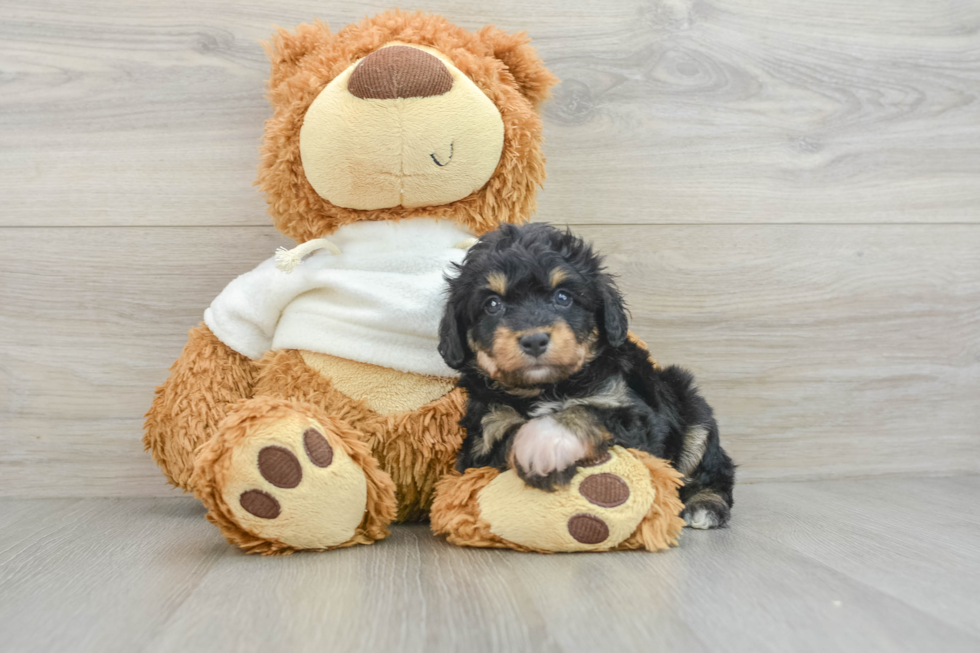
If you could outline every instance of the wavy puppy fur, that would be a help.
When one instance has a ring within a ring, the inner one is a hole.
[[[649,353],[629,337],[625,303],[599,257],[583,240],[542,223],[522,226],[504,225],[500,230],[484,236],[470,249],[456,276],[450,279],[450,295],[441,324],[440,351],[447,363],[461,372],[460,384],[468,393],[467,411],[462,421],[467,433],[457,465],[459,472],[476,467],[512,468],[531,486],[551,490],[566,485],[578,467],[602,455],[612,444],[640,450],[667,460],[688,477],[682,498],[697,498],[697,519],[691,526],[716,527],[728,523],[735,467],[720,445],[717,426],[709,405],[699,394],[689,373],[677,367],[659,368],[650,359]],[[582,350],[581,363],[569,366],[567,351]],[[499,415],[509,415],[507,430],[497,429]],[[516,417],[527,421],[515,430]],[[491,425],[490,439],[483,430]]]

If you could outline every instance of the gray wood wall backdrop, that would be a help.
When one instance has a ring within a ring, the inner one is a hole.
[[[620,0],[611,3],[588,0],[432,0],[416,7],[445,14],[462,26],[529,30],[542,56],[563,80],[545,114],[550,176],[538,218],[573,225],[606,252],[632,305],[635,328],[661,360],[692,367],[717,411],[725,440],[746,481],[980,470],[980,0]],[[269,225],[263,200],[252,186],[266,105],[262,92],[268,67],[259,44],[275,24],[290,26],[319,17],[337,27],[388,7],[377,1],[1,0],[0,22],[0,494],[27,496],[172,494],[140,445],[141,415],[203,309],[226,282],[268,256],[282,241]]]

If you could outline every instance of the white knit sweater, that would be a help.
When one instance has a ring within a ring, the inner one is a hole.
[[[394,222],[361,222],[339,228],[328,239],[340,248],[340,255],[321,250],[310,255],[289,273],[277,268],[274,256],[230,283],[205,311],[204,320],[215,336],[234,350],[255,360],[271,349],[296,349],[318,352],[408,372],[447,377],[457,374],[443,362],[437,351],[439,322],[443,311],[445,276],[452,262],[461,262],[465,252],[459,244],[473,236],[452,222],[423,218]]]

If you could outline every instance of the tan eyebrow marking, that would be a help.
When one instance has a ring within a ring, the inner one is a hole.
[[[564,269],[560,268],[554,268],[550,273],[550,283],[552,288],[554,288],[568,277],[567,273]]]
[[[498,294],[503,296],[506,292],[507,284],[507,279],[505,275],[499,272],[492,272],[487,277],[487,287]]]

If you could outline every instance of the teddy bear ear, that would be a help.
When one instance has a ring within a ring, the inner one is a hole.
[[[271,72],[269,82],[269,87],[274,88],[297,71],[303,58],[318,47],[329,41],[332,37],[328,25],[318,20],[311,24],[304,24],[297,26],[295,32],[276,27],[276,32],[270,40],[262,43],[271,62]]]
[[[550,90],[560,80],[547,69],[534,48],[530,44],[530,39],[526,32],[511,34],[492,26],[487,26],[480,30],[479,35],[482,41],[490,47],[495,57],[504,63],[517,83],[523,95],[528,98],[536,109],[550,96]]]

